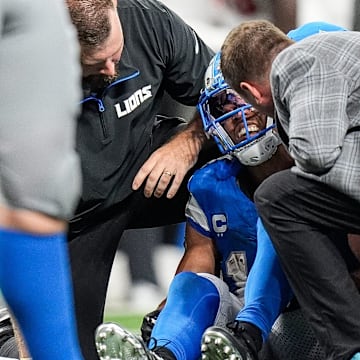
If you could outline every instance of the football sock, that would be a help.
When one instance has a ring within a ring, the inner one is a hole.
[[[62,233],[50,235],[35,235],[28,233],[0,228],[0,286],[5,299],[17,319],[32,357],[38,360],[83,360],[77,340],[77,335],[74,311],[73,294],[65,235]]]
[[[274,248],[267,233],[259,219],[257,224],[258,228],[258,247],[255,260],[248,277],[245,289],[245,305],[237,315],[236,320],[249,323],[254,325],[261,330],[263,341],[265,342],[276,319],[292,298],[293,294],[287,279],[283,272]]]
[[[149,344],[150,349],[164,347],[170,350],[175,356],[177,360],[196,359],[200,358],[200,345],[202,335],[206,328],[213,324],[218,311],[220,298],[218,291],[211,281],[194,273],[188,272],[182,272],[175,276],[170,286],[167,299],[166,305],[159,316],[152,332],[152,337]]]

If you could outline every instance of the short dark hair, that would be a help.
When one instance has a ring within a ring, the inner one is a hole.
[[[114,9],[115,5],[113,0],[66,0],[67,7],[68,7],[72,23],[76,26],[77,32],[80,45],[83,51],[91,51],[102,45],[109,36],[111,30],[111,26],[109,18],[109,10]]]
[[[239,85],[241,81],[261,80],[267,73],[274,57],[283,49],[293,43],[287,35],[269,21],[263,20],[245,21],[229,32],[221,48],[221,70],[226,81],[235,91],[240,91]]]

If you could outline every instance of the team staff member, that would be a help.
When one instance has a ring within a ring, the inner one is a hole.
[[[316,34],[295,44],[275,26],[265,21],[245,22],[231,31],[222,47],[221,67],[226,80],[260,111],[270,114],[276,113],[279,133],[296,166],[272,175],[262,183],[255,193],[255,201],[260,215],[273,243],[296,296],[326,354],[328,359],[360,359],[360,313],[360,295],[349,275],[343,260],[330,235],[335,232],[341,235],[348,233],[360,234],[360,146],[359,137],[360,121],[359,100],[360,96],[359,33],[348,31]],[[261,59],[270,58],[268,62],[253,62],[255,55]],[[348,244],[344,239],[340,245],[343,250]]]
[[[105,298],[110,271],[118,242],[124,230],[133,227],[148,227],[184,221],[184,210],[188,195],[186,188],[189,172],[197,162],[200,151],[205,141],[200,119],[187,124],[177,119],[157,116],[165,90],[175,99],[186,105],[196,105],[199,95],[205,70],[214,54],[188,25],[157,0],[119,0],[116,6],[112,0],[66,0],[71,17],[77,29],[81,50],[84,95],[82,112],[78,124],[77,147],[82,160],[84,187],[77,214],[71,221],[70,236],[70,250],[80,339],[84,355],[87,360],[97,359],[93,337],[95,329],[102,321]]]

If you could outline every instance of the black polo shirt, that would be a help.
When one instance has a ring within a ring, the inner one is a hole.
[[[204,73],[214,53],[204,43],[191,28],[173,12],[156,0],[118,0],[118,11],[123,29],[125,41],[124,49],[118,66],[119,76],[111,85],[97,93],[88,93],[82,102],[82,112],[78,122],[77,149],[81,156],[83,175],[83,193],[78,213],[103,204],[106,198],[106,207],[119,202],[125,198],[132,192],[131,185],[135,174],[151,153],[152,134],[156,117],[158,113],[165,90],[176,100],[186,105],[196,105],[203,82]]]

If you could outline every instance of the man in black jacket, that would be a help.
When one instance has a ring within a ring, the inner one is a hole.
[[[77,149],[81,157],[84,181],[82,197],[75,216],[70,222],[70,252],[75,294],[79,335],[84,355],[87,360],[97,359],[93,337],[96,326],[102,322],[104,304],[109,276],[118,241],[126,228],[159,226],[183,221],[185,205],[188,197],[186,183],[193,169],[219,153],[214,150],[214,155],[207,153],[202,162],[198,158],[206,140],[199,117],[187,122],[177,118],[168,118],[158,115],[165,91],[177,101],[189,106],[196,105],[202,85],[203,76],[213,53],[189,26],[165,6],[155,0],[119,0],[117,5],[111,0],[66,0],[72,20],[77,29],[81,50],[84,95],[82,113],[78,121]]]

